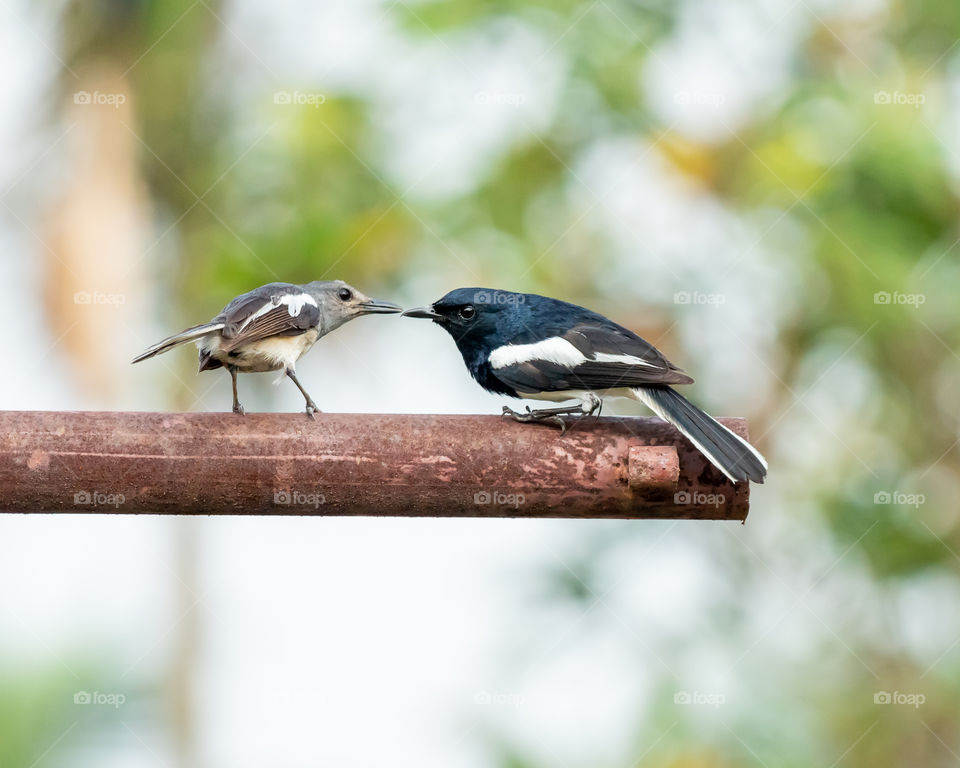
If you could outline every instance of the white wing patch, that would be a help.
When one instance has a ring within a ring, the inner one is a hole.
[[[531,344],[517,345],[510,344],[494,349],[490,354],[488,360],[492,367],[496,369],[528,362],[535,360],[552,362],[566,367],[573,368],[587,361],[586,357],[570,342],[560,337],[553,337]]]
[[[621,363],[635,365],[641,365],[651,367],[657,367],[657,366],[643,359],[632,355],[604,353],[600,352],[595,354],[595,360],[599,362],[606,362]]]
[[[241,325],[239,331],[243,330],[252,322],[259,317],[264,315],[280,305],[286,305],[290,316],[293,317],[299,315],[305,305],[309,304],[316,307],[318,302],[309,294],[303,293],[301,294],[289,294],[281,296],[274,296],[270,301],[266,303],[256,312],[250,315]]]
[[[638,357],[624,354],[596,353],[595,358],[588,358],[570,342],[560,337],[552,337],[536,343],[520,345],[507,345],[494,349],[487,358],[494,370],[536,360],[555,363],[571,369],[590,361],[628,364],[655,367],[655,365]]]

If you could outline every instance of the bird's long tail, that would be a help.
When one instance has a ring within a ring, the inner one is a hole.
[[[178,345],[195,340],[215,331],[220,330],[225,326],[223,322],[212,322],[191,327],[173,336],[166,338],[150,347],[133,359],[131,363],[136,363],[167,351]]]
[[[679,393],[667,386],[653,386],[632,389],[633,396],[643,403],[659,416],[673,425],[686,437],[725,475],[734,483],[744,480],[763,483],[767,470],[767,461],[750,444],[688,401]]]

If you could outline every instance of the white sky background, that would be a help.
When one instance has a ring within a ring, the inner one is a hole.
[[[714,585],[701,546],[755,534],[713,525],[642,523],[649,550],[623,552],[607,603],[584,616],[559,609],[532,612],[529,575],[563,560],[585,533],[603,531],[615,523],[449,520],[237,519],[190,521],[200,541],[202,572],[197,589],[205,633],[198,692],[201,751],[208,766],[491,765],[478,745],[491,722],[547,764],[604,766],[627,758],[657,661],[649,649],[695,630]],[[372,95],[385,146],[394,149],[379,165],[394,185],[425,201],[465,193],[510,142],[549,124],[567,68],[562,49],[519,23],[415,46],[384,16],[381,4],[241,0],[225,19],[239,39],[223,38],[231,53],[248,53],[245,89],[322,88]],[[616,190],[584,223],[605,230],[618,263],[610,287],[677,312],[669,297],[678,291],[722,292],[729,302],[685,311],[679,333],[686,365],[730,413],[746,407],[774,383],[758,358],[770,353],[775,325],[797,310],[788,291],[789,255],[772,266],[765,246],[754,247],[762,222],[744,222],[707,195],[672,179],[656,149],[615,138],[598,142],[574,169],[587,186],[571,183],[570,198],[589,208],[596,190]],[[77,646],[106,650],[135,680],[163,674],[178,621],[170,519],[7,517],[0,520],[0,585],[0,652],[17,664],[60,663]],[[757,18],[711,5],[708,36],[695,7],[644,74],[643,84],[662,120],[700,140],[718,139],[782,87],[796,25],[776,22],[780,7],[773,3]],[[301,378],[323,410],[355,412],[497,412],[502,402],[471,383],[451,339],[431,324],[367,317],[322,340],[300,366]],[[42,139],[29,139],[45,105],[41,87],[56,61],[12,20],[0,25],[0,81],[8,103],[0,120],[0,189],[7,189]],[[26,289],[7,293],[0,312],[5,327],[44,328],[39,319],[36,245],[15,219],[0,210],[0,282]],[[0,380],[3,408],[82,408],[54,354],[39,377],[31,365]],[[77,755],[76,765],[141,766],[147,750],[169,760],[164,733],[132,722],[136,736]],[[266,393],[241,381],[248,409],[300,410],[301,396],[287,383]],[[780,597],[774,594],[757,614],[758,631],[786,650],[803,628],[777,625]],[[196,409],[223,410],[229,405],[229,377],[216,371],[189,383],[198,392],[213,387]],[[30,359],[56,341],[42,331],[8,338],[7,359]],[[677,689],[737,690],[691,660],[694,679],[678,679]],[[421,277],[397,301],[422,305],[451,288]],[[758,547],[772,545],[779,525],[754,518]],[[477,103],[476,93],[521,95],[518,106]],[[162,408],[157,385],[137,407]],[[27,17],[25,0],[0,11]],[[722,359],[706,353],[720,342],[728,345]],[[797,423],[791,441],[817,428]],[[706,94],[679,104],[676,92]],[[38,35],[53,39],[30,11]],[[759,489],[753,505],[762,505],[768,489]]]

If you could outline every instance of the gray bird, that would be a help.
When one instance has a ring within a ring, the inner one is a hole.
[[[306,402],[306,414],[312,417],[319,409],[296,377],[295,363],[318,339],[352,319],[361,315],[399,313],[403,308],[392,303],[371,299],[344,281],[312,281],[304,285],[270,283],[235,298],[211,321],[189,328],[150,347],[131,361],[136,363],[167,351],[181,344],[194,341],[199,349],[199,372],[224,367],[231,373],[233,388],[233,412],[243,414],[244,410],[238,399],[237,373],[264,372],[283,370],[303,394]]]

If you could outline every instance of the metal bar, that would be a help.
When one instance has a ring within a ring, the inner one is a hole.
[[[649,418],[587,418],[573,424],[564,437],[550,425],[520,424],[493,416],[318,414],[315,421],[299,414],[53,412],[0,412],[0,512],[337,515],[472,517],[679,518],[744,520],[748,514],[749,484],[731,485],[694,447],[663,421]],[[728,427],[746,438],[744,419],[720,419]]]

